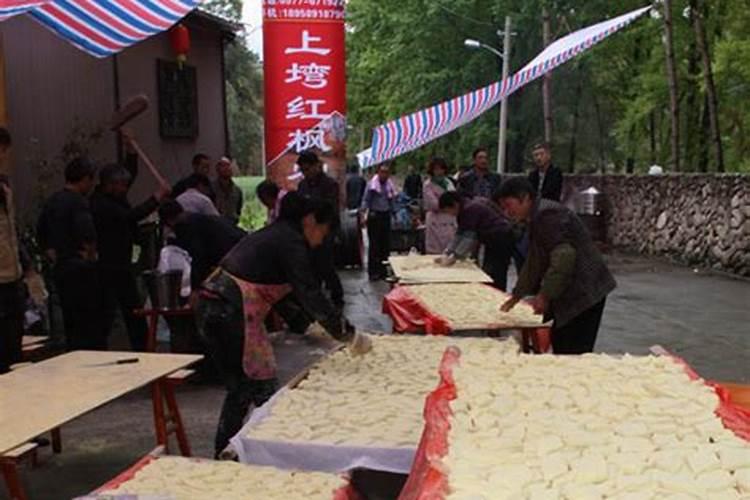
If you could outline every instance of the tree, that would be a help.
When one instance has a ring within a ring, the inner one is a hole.
[[[685,161],[681,169],[719,170],[719,163],[703,159],[721,142],[727,171],[750,170],[750,107],[720,104],[750,102],[750,11],[745,0],[710,2],[703,0],[669,0],[675,16],[671,20],[674,62],[673,69],[675,93],[671,93],[665,65],[666,52],[661,46],[665,20],[646,17],[554,72],[555,84],[550,91],[555,129],[554,154],[560,167],[586,172],[613,168],[620,171],[644,172],[654,163],[665,165],[673,158]],[[500,80],[497,59],[486,51],[470,51],[462,45],[465,38],[473,38],[499,47],[496,33],[507,14],[512,16],[515,33],[510,71],[516,71],[543,49],[542,6],[549,8],[553,38],[642,6],[643,0],[624,0],[616,3],[606,0],[462,0],[446,1],[350,0],[347,5],[348,95],[349,122],[355,127],[350,151],[358,151],[361,133],[389,120]],[[540,81],[523,88],[509,99],[508,171],[520,171],[529,164],[529,143],[544,138],[545,124]],[[432,154],[441,154],[459,165],[467,163],[474,146],[496,144],[497,124],[493,111],[480,119],[404,157],[404,162],[422,163]],[[681,15],[693,3],[701,8],[705,45],[699,42],[694,19]],[[711,92],[706,78],[708,66],[713,70],[717,120],[722,124],[721,136],[711,122]],[[673,129],[687,139],[683,151],[674,148]],[[674,121],[671,108],[683,109]]]
[[[202,8],[216,15],[228,20],[239,22],[242,16],[242,0],[203,0],[201,7]]]
[[[225,46],[225,81],[227,101],[227,110],[231,153],[244,172],[258,173],[262,170],[263,112],[263,83],[262,70],[257,56],[247,47],[244,31],[240,31],[237,37]],[[214,14],[239,24],[242,13],[242,0],[208,0],[202,4],[204,8]]]
[[[714,79],[711,59],[704,24],[704,16],[707,11],[703,0],[695,0],[694,11],[691,11],[697,44],[700,54],[703,67],[703,72],[709,118],[710,122],[712,138],[715,148],[717,170],[722,173],[725,169],[722,140],[719,122],[718,109],[718,99]]]
[[[664,42],[666,53],[666,64],[667,76],[669,84],[671,127],[671,140],[672,162],[673,166],[676,171],[680,171],[680,115],[679,92],[676,63],[674,48],[673,7],[672,0],[664,0],[663,5],[664,31]]]

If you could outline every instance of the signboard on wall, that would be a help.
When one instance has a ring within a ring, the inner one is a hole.
[[[274,163],[288,152],[296,153],[308,149],[316,149],[325,153],[333,148],[324,130],[317,126],[332,115],[346,116],[345,36],[344,25],[344,0],[264,0],[264,63],[265,135],[266,165]]]

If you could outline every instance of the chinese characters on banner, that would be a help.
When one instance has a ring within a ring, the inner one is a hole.
[[[267,165],[276,162],[288,151],[295,153],[312,148],[327,152],[333,149],[331,131],[335,131],[342,145],[346,130],[341,119],[346,114],[344,0],[264,0],[265,143]],[[336,126],[315,127],[333,113],[338,117]]]

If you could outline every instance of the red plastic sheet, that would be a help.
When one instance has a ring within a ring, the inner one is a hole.
[[[460,360],[460,350],[455,347],[449,347],[445,352],[440,365],[440,381],[438,387],[427,397],[424,411],[425,425],[410,475],[400,495],[398,500],[435,500],[444,498],[448,491],[448,477],[442,466],[442,460],[448,453],[448,444],[447,440],[451,416],[450,402],[457,398],[457,390],[453,376],[453,368]]]
[[[148,455],[142,458],[132,466],[96,490],[95,490],[94,494],[102,493],[105,491],[112,490],[133,479],[138,472],[152,462],[158,459],[158,456]]]
[[[424,410],[425,426],[408,480],[399,496],[399,500],[443,500],[449,491],[447,472],[442,464],[442,459],[448,454],[448,437],[451,415],[450,402],[457,398],[457,389],[453,376],[453,369],[460,361],[460,349],[451,346],[444,355],[440,367],[440,382],[438,388],[428,396]],[[750,441],[750,412],[732,403],[728,391],[717,383],[706,381],[706,384],[714,388],[719,398],[719,405],[715,412],[722,419],[723,425],[741,438]],[[701,377],[681,358],[671,355],[678,363],[683,365],[690,378],[695,380]]]
[[[716,414],[721,418],[723,423],[726,428],[731,430],[740,438],[750,441],[750,410],[739,406],[732,403],[729,391],[718,383],[711,381],[705,381],[706,384],[714,389],[719,398],[719,406],[716,410]],[[685,360],[673,354],[669,353],[670,357],[683,366],[689,377],[693,380],[701,378]]]
[[[449,335],[451,331],[450,325],[447,320],[432,312],[413,295],[409,292],[408,288],[403,286],[397,286],[383,298],[383,312],[392,318],[394,330],[401,333],[406,332],[412,333],[423,332],[429,335]]]
[[[450,335],[452,331],[449,321],[429,309],[404,286],[397,286],[384,297],[382,311],[392,319],[394,331],[402,333],[424,333],[428,335]],[[551,337],[550,328],[544,327],[533,329],[526,329],[531,333],[534,352],[541,353],[548,352],[551,348]]]

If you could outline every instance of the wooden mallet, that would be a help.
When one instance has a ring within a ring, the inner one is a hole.
[[[149,100],[146,95],[140,94],[130,99],[118,110],[112,116],[109,123],[110,130],[114,131],[118,131],[128,122],[132,120],[147,110],[149,106]],[[164,189],[170,189],[170,184],[153,163],[134,139],[130,138],[129,142],[141,160]]]

